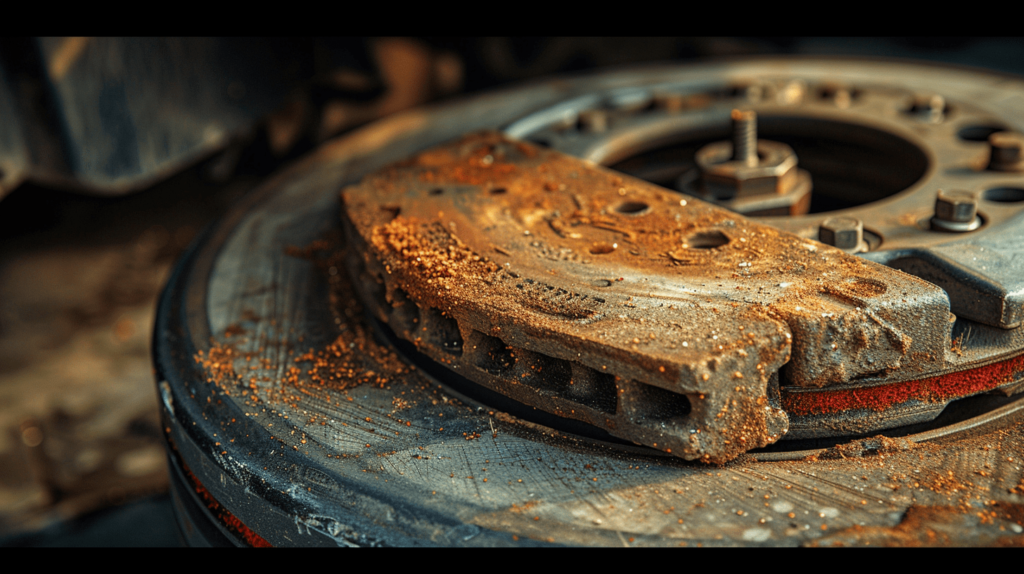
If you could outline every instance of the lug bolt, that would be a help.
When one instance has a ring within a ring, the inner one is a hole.
[[[866,250],[866,245],[863,239],[863,224],[858,218],[841,216],[824,220],[819,229],[819,241],[849,252],[858,252]]]
[[[925,96],[919,96],[915,98],[910,112],[918,114],[921,118],[930,123],[940,123],[944,118],[944,114],[946,110],[946,103],[944,97],[937,94]]]
[[[742,111],[734,108],[731,113],[733,132],[733,161],[739,161],[750,167],[758,166],[757,143],[757,122],[756,111]]]
[[[990,157],[988,169],[999,171],[1021,171],[1024,167],[1024,135],[1005,131],[991,134],[988,139],[990,146]]]
[[[931,228],[944,231],[961,232],[970,231],[978,228],[981,224],[981,219],[977,215],[977,198],[974,193],[963,190],[953,190],[949,191],[939,190],[936,197],[935,214],[931,221]]]

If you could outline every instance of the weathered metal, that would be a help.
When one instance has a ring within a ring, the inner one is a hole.
[[[777,403],[777,384],[820,388],[899,369],[903,377],[943,369],[951,322],[946,294],[927,282],[748,220],[735,214],[555,152],[492,134],[481,134],[433,149],[371,176],[344,191],[345,214],[353,229],[352,273],[378,317],[428,355],[478,383],[545,411],[597,425],[618,436],[690,459],[721,462],[778,440],[787,430],[787,419]]]
[[[849,253],[855,253],[867,250],[867,245],[863,238],[863,223],[858,219],[851,217],[835,217],[822,222],[819,232],[818,238],[821,242],[844,250]]]
[[[1010,132],[997,132],[990,135],[988,139],[990,147],[990,157],[987,169],[998,171],[1015,172],[1021,171],[1024,167],[1024,136],[1018,133]]]
[[[368,247],[332,238],[340,226],[338,191],[390,163],[405,160],[410,192],[401,199],[447,228],[410,225],[459,250],[479,244],[492,229],[472,234],[463,210],[483,190],[501,189],[484,183],[429,187],[422,202],[416,176],[441,166],[415,165],[409,158],[462,134],[515,123],[575,99],[637,87],[656,92],[666,84],[696,86],[692,101],[700,101],[710,78],[747,79],[764,75],[802,78],[806,102],[821,77],[855,87],[867,82],[904,83],[924,93],[942,92],[954,102],[1018,101],[1001,92],[1014,83],[976,71],[863,62],[803,61],[746,62],[615,74],[533,86],[396,117],[346,136],[267,182],[206,236],[176,270],[159,307],[155,356],[172,465],[183,486],[174,496],[236,544],[299,545],[425,545],[470,546],[581,545],[1020,544],[1023,481],[1019,396],[969,395],[991,390],[1013,394],[1021,385],[1024,331],[991,326],[957,316],[940,370],[926,373],[899,370],[821,387],[779,386],[790,429],[785,440],[715,468],[585,430],[568,430],[570,421],[512,401],[501,404],[457,364],[470,353],[468,337],[430,342],[444,362],[416,355],[412,344],[372,336],[378,321],[366,321],[361,301],[388,312],[411,308],[418,295],[396,308],[397,296],[350,279],[343,267],[345,254],[365,255]],[[1015,178],[983,169],[984,141],[944,142],[917,188],[871,205],[779,221],[805,239],[771,231],[733,215],[708,211],[707,223],[723,234],[686,235],[687,254],[719,255],[727,270],[746,274],[732,235],[787,241],[786,256],[767,252],[752,264],[752,278],[773,293],[740,293],[741,279],[723,272],[688,292],[687,266],[664,257],[659,268],[629,262],[658,252],[644,239],[632,239],[642,256],[632,254],[625,234],[598,226],[653,218],[676,208],[709,208],[671,191],[629,183],[606,190],[598,183],[610,172],[582,163],[564,190],[506,189],[493,195],[494,220],[518,234],[487,252],[488,263],[523,265],[508,281],[506,315],[520,311],[508,324],[536,324],[552,332],[573,321],[550,310],[586,314],[587,305],[563,305],[566,276],[549,274],[571,265],[595,267],[604,309],[621,301],[615,313],[657,323],[671,309],[651,307],[667,291],[704,311],[686,336],[734,325],[731,304],[785,308],[787,295],[757,272],[802,263],[822,220],[839,215],[856,215],[876,237],[872,247],[920,248],[957,242],[995,240],[1000,229],[1019,229],[1019,204],[981,200],[984,227],[962,236],[928,231],[938,179],[952,176],[949,158],[966,150],[984,171],[960,174],[1004,191],[982,197],[1014,199]],[[515,199],[535,194],[576,205],[564,192],[580,180],[593,182],[589,224],[562,210],[562,234]],[[608,233],[576,263],[529,244],[569,244],[581,233]],[[622,143],[619,127],[632,121],[612,109],[607,132],[571,134],[584,152],[603,136]],[[543,364],[530,346],[511,357],[497,345],[489,366]],[[463,294],[486,283],[462,274],[457,280],[440,276],[435,284]],[[544,163],[554,156],[517,157],[518,145],[503,159],[491,154],[490,165]],[[375,214],[384,226],[411,214],[401,205],[389,203]],[[490,301],[480,289],[451,313],[468,316]],[[954,134],[962,125],[932,124],[902,113],[907,125]],[[848,256],[817,245],[837,276]],[[850,111],[875,104],[852,87]],[[982,410],[948,421],[952,411],[979,403]],[[443,326],[443,313],[405,317]],[[727,126],[729,108],[701,117]],[[955,102],[947,117],[976,121]],[[430,198],[446,202],[443,217],[428,211]],[[637,121],[670,121],[657,110]],[[907,423],[884,436],[860,435]],[[662,342],[637,345],[641,357]],[[837,330],[836,337],[855,338],[859,331]],[[589,356],[599,356],[603,347],[590,343]],[[656,280],[662,272],[676,281],[665,285]],[[591,288],[577,280],[571,293]]]
[[[943,288],[949,295],[953,311],[957,316],[1004,329],[1017,329],[1024,318],[1024,240],[1020,232],[1024,225],[1024,212],[1000,228],[981,236],[969,236],[942,245],[912,249],[898,249],[869,254],[871,259],[923,278]],[[1013,349],[1013,345],[1006,345],[1006,349]]]
[[[803,215],[809,210],[812,181],[808,171],[797,168],[798,160],[792,148],[784,143],[758,139],[756,111],[734,109],[731,113],[733,133],[732,141],[721,141],[708,144],[696,152],[694,160],[699,169],[699,180],[692,173],[681,182],[681,190],[737,212],[749,215]]]
[[[981,226],[982,220],[977,214],[978,201],[977,194],[964,190],[939,190],[936,197],[935,214],[931,220],[932,229],[943,231],[960,232],[973,231]]]

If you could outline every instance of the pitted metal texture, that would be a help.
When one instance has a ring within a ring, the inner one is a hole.
[[[723,463],[748,450],[774,442],[787,431],[788,420],[777,400],[778,384],[817,389],[898,370],[904,378],[942,370],[950,344],[950,304],[943,290],[923,280],[750,220],[720,208],[553,151],[485,132],[433,149],[370,176],[343,191],[344,213],[355,249],[349,263],[357,285],[379,319],[422,352],[477,383],[545,411],[602,427],[612,434],[689,459]]]

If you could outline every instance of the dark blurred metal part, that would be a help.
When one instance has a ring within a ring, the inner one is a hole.
[[[993,170],[1013,172],[1024,170],[1024,135],[1011,132],[997,132],[990,135],[988,139],[990,146],[990,157],[988,168]]]
[[[258,120],[280,105],[286,94],[315,78],[318,65],[313,56],[320,44],[310,40],[223,38],[10,38],[0,41],[0,164],[0,196],[25,180],[101,195],[118,195],[146,187],[251,132]],[[334,41],[322,46],[319,67],[360,65],[361,41]]]

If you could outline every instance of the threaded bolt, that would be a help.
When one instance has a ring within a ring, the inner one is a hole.
[[[733,132],[733,161],[739,161],[750,167],[758,166],[757,143],[758,137],[756,111],[742,111],[734,108],[731,113]]]
[[[1005,131],[991,134],[988,139],[991,154],[988,169],[1002,171],[1020,171],[1024,166],[1024,135]]]
[[[841,216],[828,219],[823,222],[819,229],[819,241],[826,244],[845,250],[861,249],[863,241],[863,224],[858,218]]]

